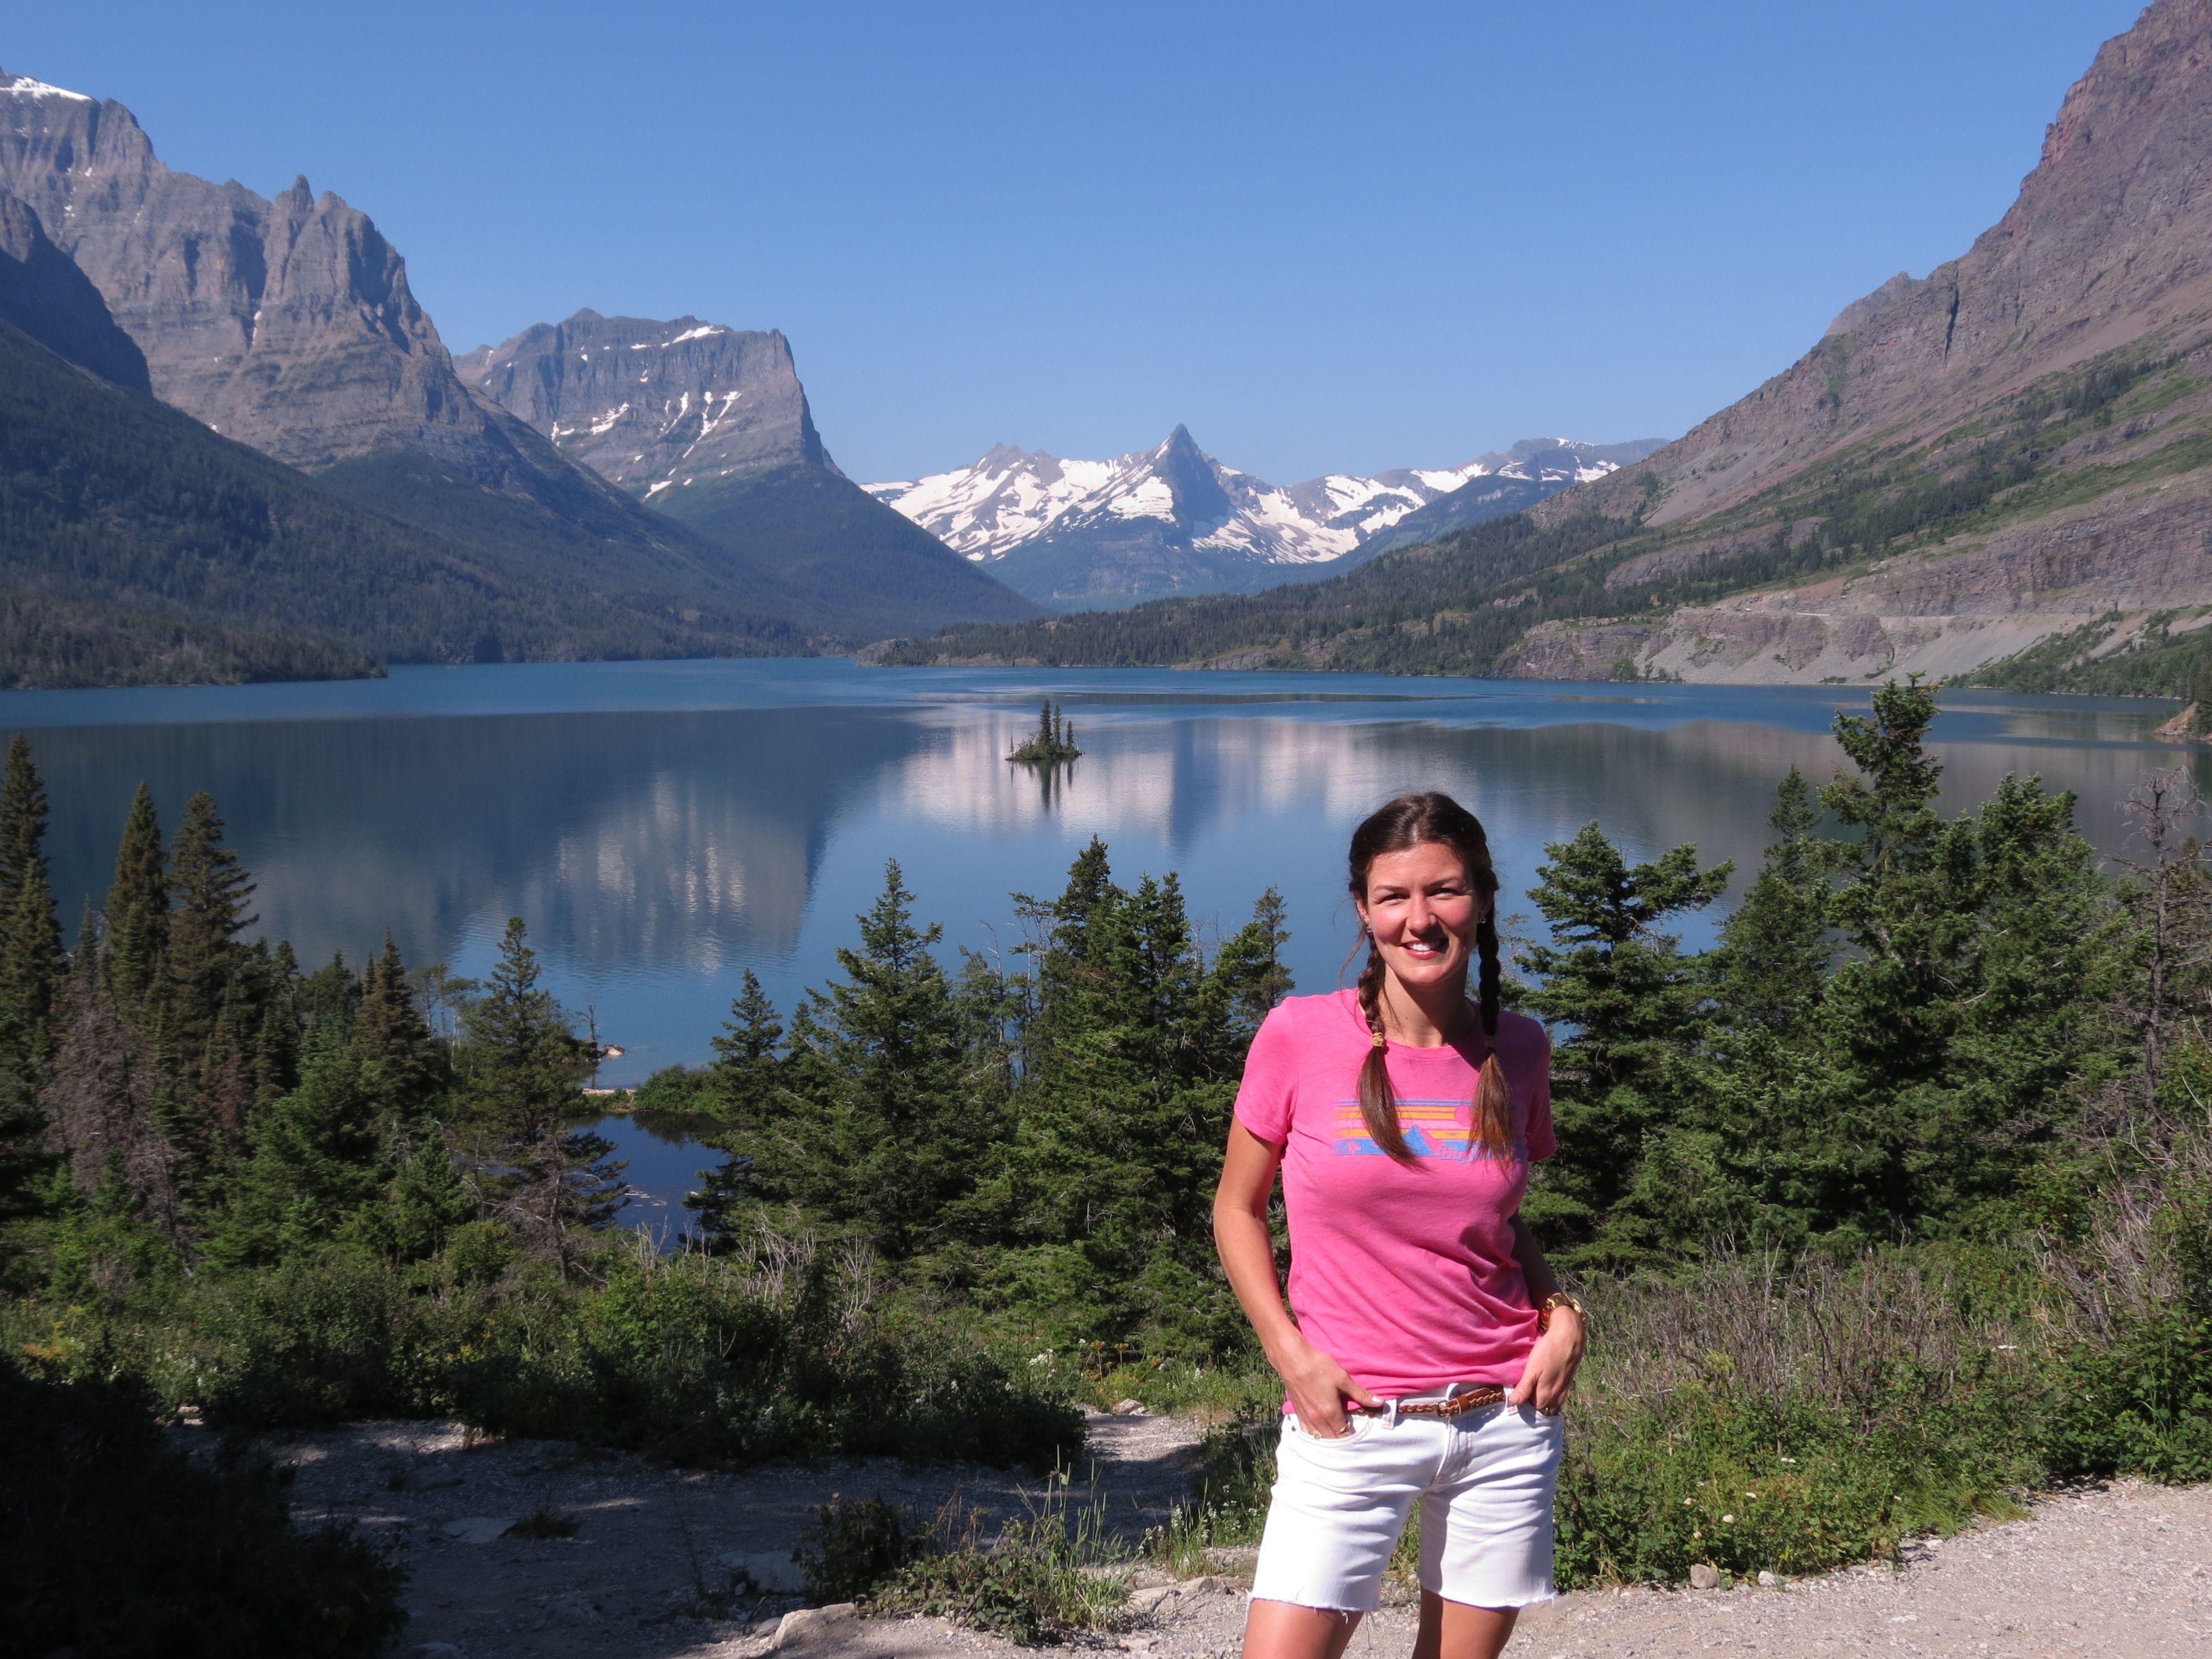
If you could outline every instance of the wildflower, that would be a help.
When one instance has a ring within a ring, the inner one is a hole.
[[[1729,1524],[1733,1523],[1735,1517],[1730,1513],[1722,1516],[1722,1523]]]
[[[1756,1500],[1759,1495],[1755,1492],[1747,1491],[1743,1495],[1747,1499]]]
[[[1778,1459],[1784,1464],[1794,1464],[1798,1461],[1795,1458],[1790,1456],[1783,1456]]]
[[[1690,1507],[1693,1505],[1693,1499],[1686,1497],[1682,1501],[1684,1507]]]

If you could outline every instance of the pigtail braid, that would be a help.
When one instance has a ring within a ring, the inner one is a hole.
[[[1388,1071],[1387,1049],[1380,999],[1387,967],[1370,940],[1368,959],[1357,981],[1358,1003],[1370,1033],[1371,1043],[1358,1072],[1358,1093],[1362,1116],[1370,1140],[1391,1158],[1409,1166],[1416,1161],[1398,1122],[1396,1104]]]
[[[1479,975],[1478,1010],[1485,1048],[1473,1109],[1474,1139],[1489,1155],[1499,1158],[1510,1156],[1513,1142],[1512,1110],[1507,1081],[1498,1052],[1501,977],[1498,939],[1493,918],[1486,914],[1478,926]]]

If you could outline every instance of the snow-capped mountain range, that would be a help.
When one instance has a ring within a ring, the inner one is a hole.
[[[1567,485],[1601,477],[1658,447],[1659,440],[1611,446],[1534,439],[1450,468],[1397,470],[1371,476],[1334,474],[1279,487],[1221,464],[1179,426],[1159,446],[1105,460],[1066,459],[1002,443],[969,466],[917,479],[866,484],[868,491],[1032,599],[1063,608],[1103,608],[1181,592],[1246,591],[1337,574],[1375,552],[1409,516],[1432,520],[1427,535],[1517,510]]]

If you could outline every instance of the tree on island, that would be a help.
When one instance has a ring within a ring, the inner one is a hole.
[[[1074,744],[1073,725],[1048,698],[1042,702],[1037,730],[1031,738],[1010,753],[1007,759],[1013,763],[1050,766],[1073,762],[1083,753]]]

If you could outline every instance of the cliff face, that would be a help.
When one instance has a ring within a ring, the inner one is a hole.
[[[147,365],[137,345],[117,325],[98,291],[79,269],[47,238],[35,213],[16,198],[0,191],[0,317],[61,356],[118,384],[142,392],[150,389]]]
[[[1839,313],[1818,344],[1790,368],[1642,463],[1550,503],[1550,514],[1586,507],[1622,511],[1656,490],[1648,523],[1693,522],[1738,504],[1871,434],[1924,435],[2018,391],[2033,380],[2154,334],[2164,349],[2193,346],[2212,334],[2212,0],[2159,0],[2129,33],[2107,42],[2068,94],[2013,207],[1962,256],[1917,281],[1901,274]]]
[[[730,329],[688,316],[668,321],[605,316],[586,308],[559,325],[538,325],[496,347],[481,347],[455,361],[461,379],[545,434],[564,453],[633,494],[650,499],[663,489],[788,465],[830,467],[787,343],[781,332]]]
[[[2084,650],[2128,649],[2142,611],[2212,607],[2212,565],[2203,551],[2206,442],[2212,424],[2212,0],[2158,0],[2071,87],[2012,208],[1961,256],[1917,280],[1901,274],[1842,312],[1814,348],[1788,369],[1639,465],[1554,498],[1534,510],[1547,523],[1590,510],[1616,517],[1659,546],[1608,574],[1616,590],[1667,570],[1724,565],[1728,550],[1765,539],[1835,537],[1848,511],[1903,504],[1902,524],[1838,552],[1838,575],[1752,587],[1726,599],[1619,623],[1557,623],[1537,628],[1506,660],[1508,671],[1549,677],[1633,666],[1698,679],[1856,679],[1918,667],[1937,674],[1972,672],[2059,633],[2104,624],[2112,631]],[[1972,512],[1943,507],[1944,490],[1973,495]]]
[[[386,448],[411,451],[477,487],[553,506],[598,492],[525,424],[465,386],[407,282],[404,263],[366,215],[301,179],[272,199],[167,167],[127,107],[0,73],[0,187],[21,199],[103,298],[112,318],[143,354],[154,393],[224,434],[308,471]]]

